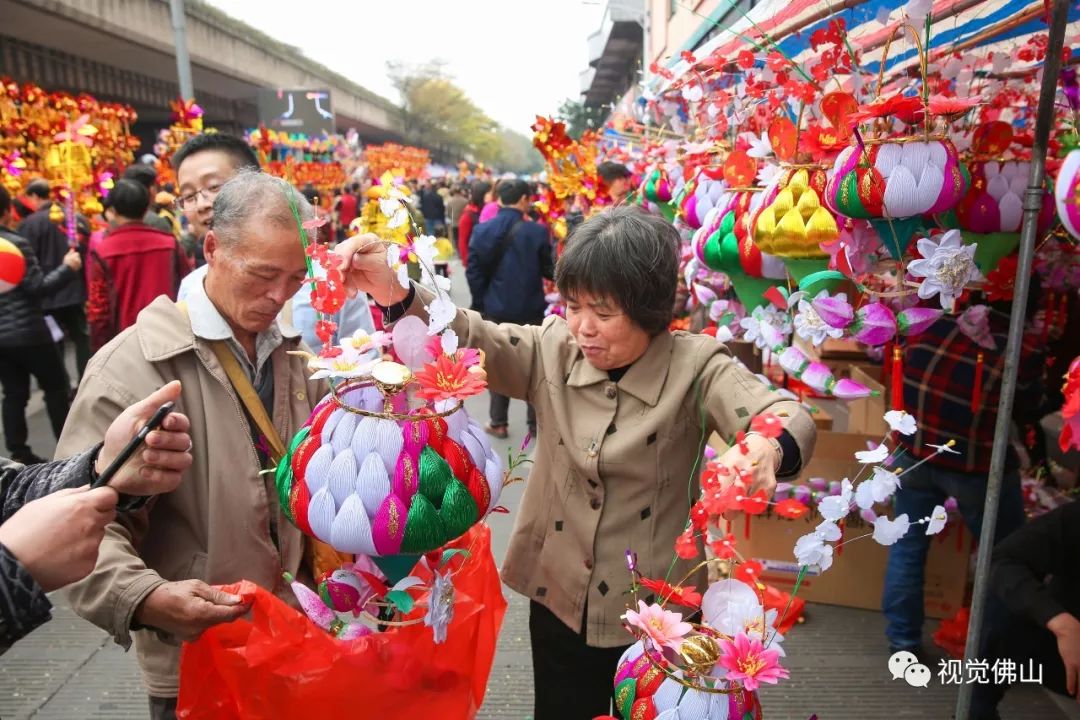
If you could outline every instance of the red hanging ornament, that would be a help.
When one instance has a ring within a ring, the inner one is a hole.
[[[891,373],[891,408],[894,410],[903,410],[903,349],[897,344],[893,349]]]
[[[977,356],[971,402],[971,409],[973,413],[977,413],[981,406],[981,401],[984,366],[984,353],[980,351]]]

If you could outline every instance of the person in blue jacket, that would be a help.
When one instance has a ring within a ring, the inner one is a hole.
[[[472,309],[481,312],[488,320],[524,325],[541,324],[547,306],[543,283],[544,279],[552,280],[554,273],[554,262],[549,232],[546,227],[529,219],[526,214],[530,204],[530,189],[528,184],[520,179],[500,183],[498,190],[499,211],[493,219],[476,226],[470,239],[466,274],[472,298]],[[490,422],[485,429],[493,436],[503,438],[508,437],[508,414],[509,398],[492,392],[490,404]],[[529,432],[536,436],[536,417],[531,405],[528,412]]]

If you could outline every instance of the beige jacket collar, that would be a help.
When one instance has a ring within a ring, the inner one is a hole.
[[[670,332],[665,331],[653,338],[644,354],[632,364],[626,373],[618,383],[619,388],[650,406],[656,406],[670,368],[673,339]],[[571,387],[583,387],[610,380],[607,371],[597,369],[586,360],[580,348],[576,348],[576,353],[566,384]]]

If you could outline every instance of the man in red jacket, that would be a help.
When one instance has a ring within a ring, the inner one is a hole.
[[[174,236],[145,224],[143,220],[150,203],[149,191],[140,183],[130,179],[119,180],[108,197],[116,216],[115,226],[111,228],[91,252],[88,264],[88,314],[92,350],[96,351],[123,330],[134,324],[140,311],[160,295],[167,295],[175,301],[181,278],[192,270],[187,259]]]

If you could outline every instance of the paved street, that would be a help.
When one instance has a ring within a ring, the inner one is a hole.
[[[791,679],[762,693],[765,715],[770,720],[804,720],[814,713],[822,720],[880,720],[898,718],[948,719],[953,716],[956,688],[943,686],[935,676],[940,650],[932,649],[928,663],[935,672],[931,685],[923,690],[892,680],[886,666],[888,656],[880,613],[810,604],[804,623],[795,627],[784,642]],[[60,595],[55,596],[54,620],[20,642],[0,659],[0,719],[9,720],[129,719],[149,716],[133,652],[125,654],[100,631],[73,615]],[[486,701],[478,717],[487,720],[524,720],[531,718],[532,698],[531,667],[528,636],[528,601],[508,591],[509,608],[501,634]],[[1036,686],[1015,687],[1001,711],[1005,720],[1080,720],[1080,706],[1057,699]],[[511,513],[490,517],[496,561],[501,561],[523,489],[520,482],[507,489],[500,501]],[[42,454],[50,454],[54,444],[39,400],[35,397],[31,425],[33,448]],[[496,445],[505,458],[506,448],[519,445],[525,432],[524,404],[511,403],[511,438]],[[467,410],[481,423],[487,419],[486,395],[469,401]],[[929,622],[924,647],[934,648],[930,636],[937,622]]]

